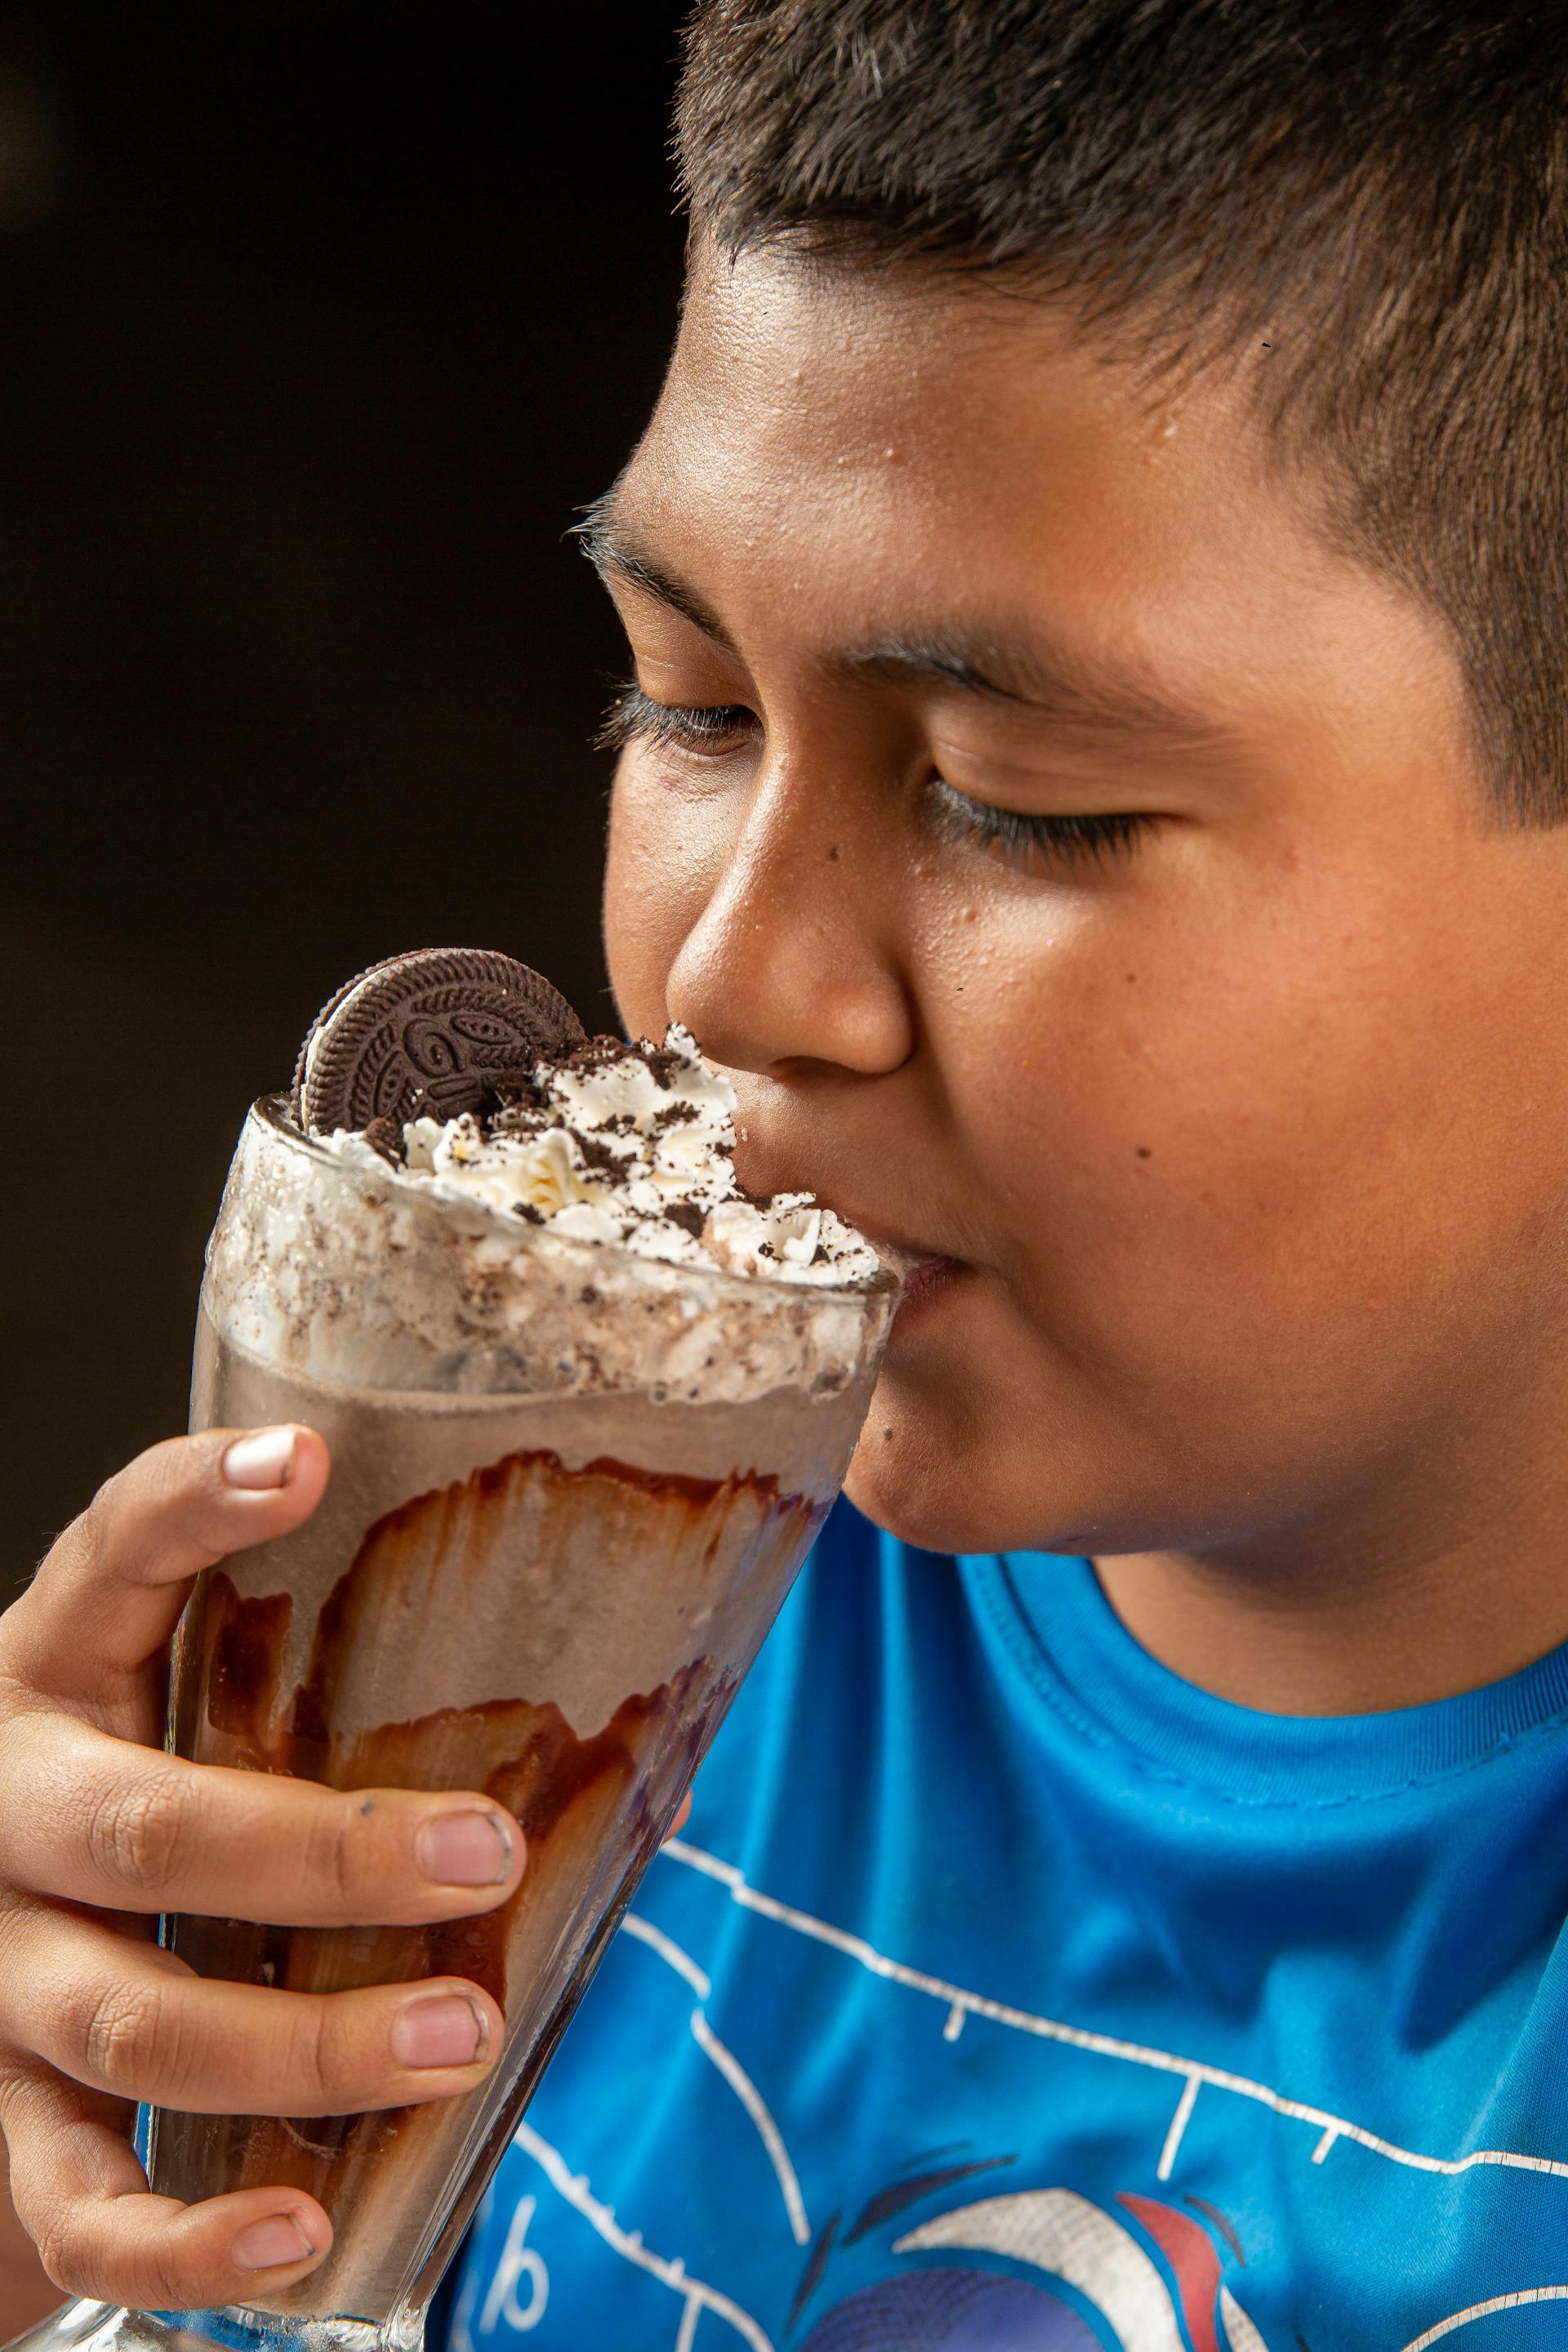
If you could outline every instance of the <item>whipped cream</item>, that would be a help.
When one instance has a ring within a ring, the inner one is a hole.
[[[574,1242],[613,1244],[645,1258],[805,1286],[842,1287],[871,1281],[879,1274],[879,1258],[862,1237],[808,1193],[784,1193],[761,1201],[746,1194],[734,1174],[735,1096],[728,1078],[704,1058],[689,1031],[676,1023],[659,1045],[598,1038],[558,1061],[540,1061],[522,1097],[482,1119],[470,1112],[447,1121],[417,1118],[402,1129],[403,1158],[392,1170],[400,1181],[452,1202],[479,1203]],[[388,1164],[367,1138],[341,1130],[321,1141],[349,1162]]]

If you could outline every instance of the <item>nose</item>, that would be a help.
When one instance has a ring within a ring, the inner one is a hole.
[[[874,812],[852,784],[836,791],[779,760],[759,773],[701,911],[680,947],[668,976],[667,1000],[670,1017],[686,1023],[713,1058],[731,1067],[773,1076],[799,1063],[827,1065],[865,1077],[889,1073],[910,1057],[915,1039],[913,1013],[895,944],[892,883],[900,862],[897,844],[879,841]]]

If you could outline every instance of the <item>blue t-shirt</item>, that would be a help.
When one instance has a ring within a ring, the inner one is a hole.
[[[1390,1715],[1326,1720],[1272,1717],[1211,1698],[1154,1664],[1119,1624],[1087,1562],[1033,1554],[951,1559],[902,1548],[839,1507],[700,1777],[690,1826],[652,1869],[501,2168],[447,2303],[455,2352],[1409,2352],[1457,2335],[1468,2352],[1568,2352],[1568,1648],[1487,1690]]]

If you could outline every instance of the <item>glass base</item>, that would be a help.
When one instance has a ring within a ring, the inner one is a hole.
[[[403,2310],[382,2326],[348,2318],[297,2319],[240,2306],[185,2312],[141,2312],[78,2298],[16,2339],[5,2352],[423,2352],[424,2317]]]

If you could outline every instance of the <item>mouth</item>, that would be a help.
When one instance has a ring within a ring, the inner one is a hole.
[[[973,1269],[964,1261],[920,1244],[894,1241],[878,1231],[874,1225],[855,1222],[882,1259],[902,1278],[903,1295],[897,1315],[897,1327],[903,1327],[910,1318],[952,1288]]]

